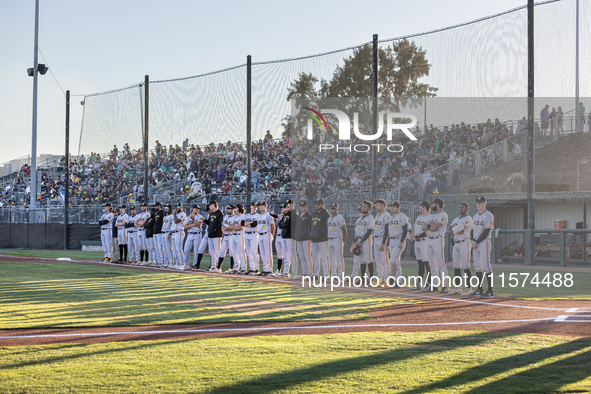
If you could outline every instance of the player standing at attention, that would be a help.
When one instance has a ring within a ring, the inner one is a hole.
[[[419,282],[410,290],[420,290],[430,287],[431,272],[429,267],[426,244],[428,230],[427,226],[430,222],[430,203],[426,201],[422,201],[420,204],[420,211],[421,215],[416,218],[413,230],[413,234],[410,239],[414,244],[414,252],[419,266],[418,270]],[[428,273],[424,279],[425,272]]]
[[[99,223],[101,230],[101,242],[104,254],[104,258],[103,261],[108,262],[112,262],[112,224],[114,217],[113,213],[111,211],[112,209],[110,204],[106,203],[104,206],[104,212],[101,216]]]
[[[260,214],[257,213],[258,207],[258,202],[252,202],[250,206],[250,213],[244,215],[240,224],[245,230],[244,241],[245,239],[245,248],[249,263],[249,268],[246,274],[249,275],[258,274],[259,267],[258,248],[258,234],[256,228],[256,224]]]
[[[306,201],[300,201],[300,215],[298,216],[298,220],[296,224],[296,236],[297,252],[302,262],[302,276],[309,276],[312,271],[312,265],[310,251],[310,228],[312,215],[308,211],[308,205]]]
[[[369,278],[373,277],[374,269],[371,258],[372,242],[372,235],[375,225],[375,221],[373,217],[370,213],[373,204],[367,200],[363,200],[360,209],[360,216],[357,220],[355,226],[355,241],[351,246],[351,253],[356,246],[362,249],[358,259],[354,261],[353,269],[351,277],[356,277],[359,272],[360,267],[361,269],[361,277],[364,278],[367,272],[369,274]]]
[[[201,242],[201,234],[202,232],[201,227],[203,219],[199,213],[199,208],[197,205],[193,205],[189,216],[185,218],[184,225],[184,229],[187,230],[187,238],[184,247],[183,265],[185,269],[189,267],[189,261],[191,250],[194,254],[192,268],[197,270],[198,266],[197,259],[199,247]]]
[[[156,252],[155,256],[155,260],[159,266],[163,266],[165,264],[164,259],[164,250],[162,230],[163,224],[164,213],[160,202],[156,202],[155,205],[154,228],[154,247]]]
[[[458,283],[457,277],[461,277],[463,268],[467,281],[466,285],[467,289],[463,294],[461,286],[455,286],[455,290],[449,293],[451,295],[471,295],[472,291],[470,287],[471,270],[470,269],[470,258],[471,254],[470,235],[472,228],[472,218],[468,215],[469,205],[465,202],[461,202],[459,208],[460,216],[454,218],[447,230],[446,233],[452,236],[452,242],[453,248],[452,255],[454,271],[454,277],[453,284]]]
[[[281,278],[286,278],[290,277],[290,271],[292,267],[292,262],[294,259],[292,241],[292,217],[293,217],[290,203],[286,201],[285,203],[281,205],[282,213],[282,219],[278,223],[278,234],[282,235],[280,242],[282,246],[284,261],[284,271],[277,276]],[[295,269],[291,275],[294,280],[297,275],[297,262],[295,262],[294,267]]]
[[[494,217],[491,212],[486,209],[486,196],[478,196],[476,200],[478,212],[473,216],[473,229],[470,238],[472,243],[475,271],[478,278],[479,287],[472,295],[484,298],[490,298],[494,297],[492,276],[492,267],[490,259],[491,249],[491,233],[494,228]],[[486,273],[488,285],[488,290],[484,294],[482,288],[484,272]]]
[[[245,231],[241,224],[244,217],[245,211],[243,204],[236,204],[234,219],[231,223],[230,229],[232,230],[232,237],[233,245],[232,245],[234,265],[230,273],[235,274],[246,274],[246,255],[244,241],[244,235]]]
[[[119,245],[120,259],[119,263],[124,264],[127,262],[127,251],[128,253],[127,244],[127,234],[125,226],[129,215],[126,215],[126,206],[122,204],[119,208],[120,213],[116,220],[116,224],[115,225],[118,229],[118,241]]]
[[[206,271],[220,273],[221,271],[217,266],[223,233],[222,231],[223,213],[219,210],[217,201],[212,200],[208,202],[209,212],[209,217],[202,221],[207,225],[208,241],[208,248],[211,260],[211,264],[208,270]]]
[[[113,258],[112,262],[115,263],[120,263],[121,258],[119,250],[118,237],[118,227],[116,227],[116,221],[119,214],[118,210],[113,210],[114,218],[111,225],[112,233],[112,244]]]
[[[183,243],[185,234],[184,229],[184,222],[186,218],[182,203],[178,203],[175,208],[173,212],[173,221],[172,234],[171,236],[174,256],[176,263],[176,268],[183,270],[185,269],[183,259]]]
[[[397,200],[390,204],[392,214],[387,224],[382,244],[385,245],[387,241],[389,244],[389,275],[394,276],[395,280],[394,288],[400,287],[398,283],[399,279],[402,275],[400,260],[406,246],[406,239],[408,231],[408,218],[404,213],[400,212],[400,204]]]
[[[328,256],[331,275],[341,277],[344,271],[343,247],[347,237],[347,233],[346,224],[344,218],[338,213],[339,207],[338,203],[335,202],[330,205],[330,216],[327,221],[328,233]]]
[[[323,274],[325,276],[329,276],[328,249],[327,245],[328,237],[328,227],[327,222],[330,215],[324,207],[324,200],[320,198],[316,200],[316,210],[312,214],[310,229],[311,249],[311,253],[313,265],[313,275],[318,278],[320,274],[320,265],[322,262]]]
[[[386,210],[386,201],[382,199],[378,199],[373,203],[378,213],[377,212],[375,219],[375,227],[373,233],[373,246],[374,258],[377,268],[377,276],[379,280],[379,285],[385,285],[389,274],[388,270],[387,241],[386,226],[390,219],[390,215]]]
[[[223,265],[223,261],[227,251],[230,258],[230,268],[224,273],[230,273],[233,269],[234,262],[233,257],[233,241],[232,239],[233,235],[231,227],[234,222],[235,218],[234,211],[236,206],[232,205],[228,205],[226,208],[226,214],[223,219],[222,225],[223,237],[220,249],[218,261],[217,268],[221,270]]]
[[[448,293],[447,272],[444,259],[444,237],[448,222],[447,214],[442,210],[444,206],[444,200],[437,198],[431,202],[431,208],[434,212],[430,217],[430,222],[428,226],[429,231],[427,243],[427,254],[432,278],[431,281],[431,291],[435,290],[433,287],[433,279],[441,273],[442,281],[442,287],[439,293]]]
[[[275,226],[277,232],[276,232],[275,236],[275,247],[277,259],[277,271],[270,276],[279,276],[281,273],[281,269],[283,265],[284,254],[283,247],[282,237],[282,233],[279,229],[278,225]],[[283,214],[278,215],[273,211],[270,212],[270,214],[275,220],[277,224],[282,220]],[[283,213],[283,203],[280,207]]]
[[[137,224],[139,219],[139,217],[136,212],[136,207],[131,205],[130,210],[130,214],[125,225],[127,233],[127,242],[129,249],[129,264],[136,264],[139,260],[138,230]]]
[[[146,203],[142,203],[140,207],[139,220],[138,241],[140,253],[140,261],[148,262],[148,257],[149,257],[145,231],[144,227],[143,227],[150,215],[148,211]]]
[[[273,235],[275,232],[275,223],[273,218],[267,210],[267,203],[263,201],[260,204],[260,210],[261,212],[257,221],[257,230],[259,237],[259,250],[262,262],[263,262],[263,271],[257,275],[261,276],[268,276],[272,274],[273,270],[273,258],[272,247]]]
[[[208,239],[209,241],[208,235],[207,226],[205,230],[202,229],[202,236],[198,251],[197,261],[196,268],[194,268],[198,271],[206,271],[199,267],[204,253],[208,246]],[[205,213],[209,218],[209,214],[210,210],[209,206],[205,206]],[[202,216],[202,220],[203,222],[206,217]]]
[[[163,246],[163,252],[165,264],[163,265],[166,267],[173,268],[173,262],[171,240],[171,235],[173,223],[173,219],[172,210],[170,205],[166,205],[164,208],[164,214],[162,230]]]
[[[144,256],[147,263],[144,265],[156,266],[156,255],[154,241],[154,225],[156,212],[154,208],[153,208],[148,212],[150,216],[146,219],[143,225],[144,230],[146,239],[146,243],[147,249]]]

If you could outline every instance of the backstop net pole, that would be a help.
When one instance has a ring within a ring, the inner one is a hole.
[[[532,231],[535,227],[535,146],[534,123],[534,0],[528,0],[528,116],[527,141],[528,145],[527,164],[527,190],[528,212],[528,230],[526,244],[530,244],[525,263],[532,266],[534,259],[534,236]]]
[[[378,34],[373,34],[372,61],[372,134],[376,135],[377,131],[378,117],[377,99],[378,85]],[[378,170],[377,159],[377,149],[372,149],[372,182],[371,197],[373,202],[377,197]]]
[[[143,202],[148,204],[149,200],[149,185],[148,181],[149,171],[149,126],[149,75],[145,75],[145,94],[144,127],[143,145],[144,151],[144,180],[143,184],[144,194],[143,192],[144,197]]]
[[[246,199],[247,203],[251,204],[251,184],[252,170],[251,166],[252,158],[251,135],[251,109],[252,99],[251,78],[252,74],[251,72],[252,68],[251,55],[247,55],[247,87],[246,94],[247,92],[246,109],[246,128],[247,172],[247,179],[246,186],[247,190],[246,195]],[[249,207],[245,207],[248,213]]]
[[[65,184],[64,193],[64,245],[63,249],[66,250],[68,243],[68,224],[69,188],[69,164],[70,160],[69,155],[69,134],[70,112],[70,92],[68,89],[66,92],[66,108],[65,131],[65,177],[64,186]]]

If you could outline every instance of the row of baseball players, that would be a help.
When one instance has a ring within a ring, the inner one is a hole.
[[[324,208],[324,199],[317,199],[315,211],[309,213],[306,201],[300,202],[299,213],[291,214],[295,204],[289,199],[282,206],[282,215],[267,211],[267,203],[252,203],[248,214],[240,204],[227,206],[225,216],[219,209],[216,201],[210,201],[206,209],[209,215],[207,219],[200,215],[198,206],[193,206],[188,217],[179,203],[174,211],[169,205],[164,208],[158,202],[149,214],[146,206],[142,203],[141,213],[137,215],[133,206],[130,215],[125,215],[125,206],[119,207],[122,212],[114,226],[126,228],[118,234],[121,256],[125,255],[128,241],[138,260],[158,265],[183,269],[189,268],[190,252],[194,252],[193,269],[198,269],[207,246],[211,257],[210,271],[219,272],[226,253],[231,256],[229,273],[271,275],[273,271],[272,244],[274,237],[278,260],[277,276],[288,277],[298,277],[298,256],[302,263],[302,275],[319,276],[322,265],[324,275],[341,275],[344,271],[343,248],[347,235],[345,221],[338,211],[338,203],[331,204],[330,213]],[[480,195],[477,200],[478,211],[473,220],[468,215],[468,203],[460,203],[460,215],[448,226],[447,214],[443,212],[444,202],[438,198],[431,203],[424,201],[420,203],[421,215],[417,217],[410,240],[413,241],[421,279],[427,273],[425,281],[412,289],[435,290],[431,278],[441,274],[442,292],[447,294],[449,281],[443,255],[445,232],[453,235],[453,254],[454,276],[460,277],[462,268],[469,279],[471,275],[469,264],[472,249],[479,286],[474,293],[470,287],[464,292],[458,287],[450,293],[490,297],[494,295],[491,284],[490,238],[495,219],[486,208],[486,198]],[[391,203],[391,216],[386,210],[386,202],[380,199],[375,202],[377,213],[375,218],[370,214],[373,204],[365,199],[358,208],[359,216],[355,226],[355,240],[350,249],[355,255],[352,276],[364,275],[366,271],[373,277],[372,253],[376,262],[378,277],[383,284],[392,272],[397,281],[401,275],[400,258],[405,248],[408,235],[408,218],[400,209],[400,202]],[[107,241],[112,234],[110,224],[112,214],[108,205],[101,219],[101,237],[106,261],[111,259],[111,243]],[[483,273],[487,274],[489,289],[485,294],[482,290]],[[264,268],[259,273],[259,254]],[[187,239],[183,246],[184,231],[187,230]],[[204,222],[207,226],[206,230],[201,229]],[[275,237],[276,221],[278,230]]]

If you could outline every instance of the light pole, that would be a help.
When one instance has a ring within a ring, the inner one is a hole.
[[[590,161],[587,159],[579,159],[577,165],[577,192],[581,191],[580,190],[580,179],[579,175],[580,173],[580,165],[582,164],[586,164]]]
[[[32,140],[31,163],[31,170],[30,175],[31,183],[30,202],[29,206],[34,209],[36,207],[37,189],[37,165],[36,161],[37,151],[37,97],[38,73],[44,75],[48,69],[44,64],[38,64],[38,41],[39,19],[39,0],[36,0],[35,5],[35,24],[34,47],[34,67],[27,70],[29,76],[34,77],[33,86],[33,103],[32,126]]]

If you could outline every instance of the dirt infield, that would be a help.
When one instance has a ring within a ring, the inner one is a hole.
[[[378,331],[390,331],[405,332],[451,330],[482,330],[500,332],[531,333],[586,338],[591,338],[591,300],[523,300],[498,298],[490,299],[450,296],[406,290],[380,289],[362,290],[381,296],[399,297],[424,301],[420,304],[398,305],[375,309],[369,312],[371,320],[357,321],[258,323],[239,323],[118,327],[0,330],[0,346],[14,346],[65,343],[96,343],[116,341],[177,339],[184,338],[239,337],[277,335],[302,335]],[[291,284],[287,280],[169,270],[182,275],[208,275],[241,280]],[[44,263],[55,263],[56,259],[0,255],[0,261]],[[138,270],[164,271],[160,269],[117,265],[124,268]],[[80,263],[105,265],[99,262],[75,260]]]

